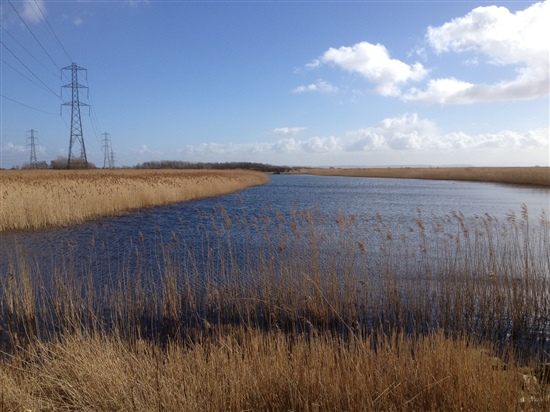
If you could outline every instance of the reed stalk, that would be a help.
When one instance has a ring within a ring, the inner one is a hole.
[[[204,248],[191,247],[177,230],[144,240],[133,249],[134,258],[102,284],[95,282],[92,267],[79,272],[69,265],[45,273],[16,249],[8,273],[2,273],[0,288],[0,344],[2,348],[2,408],[40,410],[442,410],[547,410],[550,405],[547,357],[550,310],[550,277],[549,240],[550,223],[543,213],[535,224],[525,208],[501,221],[489,215],[466,217],[458,212],[426,220],[421,212],[411,228],[401,228],[379,216],[369,220],[344,215],[326,216],[315,208],[294,211],[285,216],[267,205],[262,216],[232,215],[221,207],[211,216],[204,216],[201,232]]]

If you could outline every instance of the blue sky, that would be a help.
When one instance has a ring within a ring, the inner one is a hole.
[[[67,78],[60,78],[60,69],[74,62],[88,71],[79,73],[79,82],[90,89],[81,89],[80,101],[92,107],[82,107],[83,134],[89,161],[103,167],[102,133],[109,133],[117,167],[160,159],[210,162],[247,161],[296,166],[353,166],[446,165],[513,166],[550,165],[549,139],[549,76],[550,2],[512,1],[90,1],[5,0],[1,5],[1,116],[0,167],[7,168],[30,161],[28,130],[37,130],[37,160],[51,160],[68,152],[70,112],[59,105],[70,100]]]

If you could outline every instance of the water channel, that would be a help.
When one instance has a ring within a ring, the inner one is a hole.
[[[535,269],[545,293],[532,297],[548,303],[549,252],[545,250],[548,245],[548,214],[550,210],[550,189],[497,184],[448,181],[309,176],[305,175],[273,175],[269,184],[248,189],[235,194],[131,212],[121,216],[98,219],[74,227],[49,229],[30,233],[19,232],[0,235],[0,270],[4,279],[24,266],[46,278],[58,269],[75,277],[89,275],[100,289],[116,285],[121,276],[130,277],[142,272],[158,283],[166,271],[181,265],[184,276],[199,284],[208,276],[208,282],[221,282],[238,273],[239,282],[253,282],[266,271],[280,276],[292,269],[298,274],[319,272],[352,274],[365,273],[378,277],[390,270],[408,278],[396,291],[402,304],[408,304],[419,293],[438,293],[442,286],[436,280],[426,289],[426,282],[419,286],[410,278],[426,276],[435,268],[448,272],[450,263],[463,270],[487,272],[474,275],[493,277],[493,271],[508,271],[506,259],[513,244],[496,234],[515,228],[523,249],[515,252],[521,261],[512,263]],[[371,286],[368,296],[356,296],[357,305],[387,291],[389,286],[381,282],[379,286]],[[539,317],[537,327],[548,345],[548,319],[545,311]],[[528,237],[526,229],[535,234],[536,241],[523,239]],[[438,264],[437,259],[445,253],[445,265]],[[299,288],[310,278],[303,278],[294,286]],[[514,326],[505,326],[506,334],[512,334]],[[475,308],[476,317],[487,309]],[[439,316],[433,316],[438,324],[443,322]],[[501,228],[501,221],[508,224],[508,228]]]
[[[550,189],[486,183],[447,181],[310,176],[306,175],[272,175],[270,184],[251,188],[236,194],[131,212],[122,216],[104,218],[84,223],[74,227],[49,229],[31,233],[21,232],[0,235],[0,268],[5,272],[11,255],[17,249],[46,268],[63,262],[64,257],[70,257],[72,265],[82,262],[89,263],[92,250],[101,245],[103,257],[110,267],[106,272],[116,272],[115,267],[120,267],[137,245],[145,243],[142,249],[150,248],[161,239],[171,239],[175,233],[197,248],[201,248],[205,236],[198,234],[206,228],[205,223],[218,220],[221,227],[223,219],[218,210],[222,209],[230,216],[245,216],[250,220],[261,218],[276,211],[277,215],[289,219],[293,211],[314,210],[324,216],[335,217],[340,213],[347,216],[353,215],[360,220],[384,220],[394,233],[410,230],[418,218],[419,212],[428,220],[432,217],[441,217],[457,211],[466,217],[490,215],[502,221],[512,212],[519,216],[521,212],[521,204],[525,205],[534,225],[543,211],[547,216],[550,209]]]

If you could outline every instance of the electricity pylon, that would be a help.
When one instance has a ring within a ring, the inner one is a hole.
[[[78,71],[81,70],[87,71],[73,62],[70,66],[62,68],[62,70],[71,70],[71,83],[63,86],[65,88],[71,88],[72,92],[71,95],[72,97],[70,102],[63,103],[62,106],[71,106],[71,117],[70,138],[67,164],[67,168],[71,168],[71,163],[73,156],[73,147],[76,142],[80,143],[80,159],[84,161],[84,167],[88,167],[87,159],[83,135],[80,106],[89,106],[88,104],[80,102],[79,97],[79,88],[87,88],[87,86],[80,85],[78,82]]]
[[[108,133],[103,133],[104,141],[103,139],[104,159],[104,163],[103,168],[113,168],[115,167],[114,160],[114,155],[112,150],[110,138],[110,134]]]
[[[30,133],[30,137],[27,137],[27,141],[31,140],[29,141],[31,142],[26,145],[31,148],[30,149],[30,167],[32,168],[36,168],[37,166],[36,149],[35,144],[38,139],[35,135],[36,130],[32,129],[31,130],[26,133]]]

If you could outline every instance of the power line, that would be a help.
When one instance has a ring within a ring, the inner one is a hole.
[[[37,1],[35,0],[34,1],[34,2],[39,11],[43,18],[46,22],[51,32],[57,41],[58,43],[65,53],[66,56],[68,57],[69,61],[73,61],[72,60],[68,53],[56,34],[40,7]]]
[[[34,34],[25,21],[16,9],[11,2],[11,0],[8,0],[8,2],[11,6],[30,33],[40,46],[42,49],[50,59],[55,66],[60,70],[62,70],[61,69],[46,50],[42,44]]]
[[[55,73],[47,67],[39,60],[29,51],[3,26],[1,24],[0,26],[11,38],[37,62],[54,76],[57,78],[57,74]]]
[[[39,109],[32,107],[28,105],[15,100],[2,94],[0,94],[0,97],[11,101],[20,105],[36,111],[52,115],[57,116],[58,116],[58,114],[49,112]]]
[[[62,79],[65,78],[69,79],[69,84],[62,87],[72,87],[72,98],[70,102],[63,103],[62,105],[71,106],[71,125],[69,126],[63,116],[63,111],[61,110],[61,118],[71,133],[68,162],[70,166],[72,154],[73,144],[80,144],[80,157],[87,165],[87,159],[82,130],[82,121],[80,115],[80,106],[90,106],[90,119],[92,127],[95,133],[96,139],[101,146],[100,136],[101,130],[96,109],[90,96],[88,95],[89,104],[84,103],[79,100],[78,91],[79,88],[88,87],[78,83],[77,74],[78,70],[85,70],[73,63],[70,66],[61,68],[56,62],[41,41],[45,40],[43,36],[37,36],[31,29],[22,16],[17,10],[14,5],[15,2],[8,0],[8,2],[23,24],[54,65],[60,70]],[[46,87],[47,90],[63,101],[63,91],[58,95],[27,66],[4,42],[0,43],[10,52],[17,61],[27,69],[29,73],[41,83],[44,87],[33,81],[8,63],[3,60],[2,61],[20,75],[34,84],[42,88]],[[31,5],[35,14],[39,21],[44,21],[47,25],[48,30],[68,58],[72,60],[67,50],[64,46],[46,17],[37,0],[32,0]],[[21,44],[3,25],[2,29],[27,53],[44,68],[51,72],[51,70],[42,63],[40,59]],[[3,95],[2,97],[28,108],[53,115],[53,114],[33,107]],[[72,70],[72,75],[67,76],[66,70]],[[114,154],[111,159],[114,161]]]
[[[0,58],[0,61],[9,67],[20,75],[26,79],[30,82],[41,88],[46,91],[52,91],[49,89],[47,89],[42,86],[22,73],[10,64],[3,59]]]
[[[96,138],[99,143],[99,135],[101,134],[101,130],[97,115],[90,91],[89,87],[88,90],[88,96],[90,104],[91,112],[90,118],[92,126],[94,130]]]
[[[70,127],[66,120],[61,116],[61,118],[63,121],[68,131],[69,130],[70,132]]]
[[[23,62],[7,47],[5,43],[3,43],[0,39],[0,44],[6,48],[25,68],[38,80],[54,95],[62,100],[61,96],[58,95],[48,86]]]

